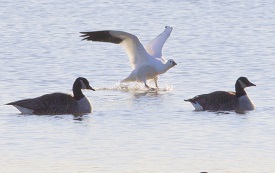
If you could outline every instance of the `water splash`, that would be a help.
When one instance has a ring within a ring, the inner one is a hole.
[[[162,85],[161,87],[157,88],[150,89],[146,88],[143,84],[139,83],[131,83],[125,84],[117,83],[113,86],[109,86],[105,87],[106,86],[98,87],[94,87],[96,91],[97,90],[110,90],[117,91],[134,92],[149,92],[166,91],[172,91],[173,87],[171,84],[167,84],[167,83]]]

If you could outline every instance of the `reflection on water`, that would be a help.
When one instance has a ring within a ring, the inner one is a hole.
[[[146,91],[144,92],[139,92],[133,93],[133,96],[137,98],[145,96],[150,97],[157,97],[161,95],[159,92],[160,91]]]

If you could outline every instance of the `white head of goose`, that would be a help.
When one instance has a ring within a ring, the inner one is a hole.
[[[241,112],[255,109],[255,107],[253,103],[247,95],[247,94],[244,89],[251,86],[256,86],[256,85],[252,83],[245,77],[239,77],[236,82],[235,85],[235,91],[237,92],[216,91],[208,94],[204,94],[196,96],[193,98],[185,100],[186,101],[191,102],[197,111],[209,110],[212,111],[230,111],[234,110],[237,112]]]
[[[91,103],[89,101],[82,92],[81,89],[86,89],[95,91],[89,84],[88,80],[86,78],[80,77],[75,80],[75,81],[73,85],[73,96],[63,93],[58,93],[46,94],[39,97],[28,99],[21,100],[5,104],[7,105],[11,105],[17,108],[21,113],[26,114],[49,114],[53,115],[58,114],[80,114],[91,113],[92,109]]]

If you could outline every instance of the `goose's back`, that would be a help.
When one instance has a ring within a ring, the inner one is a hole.
[[[20,107],[30,109],[28,110],[33,110],[32,114],[65,114],[76,113],[78,112],[77,101],[70,95],[62,93],[54,93],[50,94],[46,94],[42,96],[30,99],[26,99],[8,103],[8,105],[12,105],[16,107]]]
[[[238,103],[238,101],[235,95],[235,92],[217,91],[213,92],[212,93],[199,95],[193,98],[192,100],[197,102],[202,106],[204,110],[214,110],[212,111],[222,110],[226,111],[233,110],[237,107]]]

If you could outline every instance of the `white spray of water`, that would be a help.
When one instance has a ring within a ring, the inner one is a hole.
[[[173,87],[171,84],[167,83],[162,84],[161,87],[157,88],[153,88],[153,90],[151,90],[145,87],[144,84],[138,83],[133,83],[121,84],[119,82],[112,86],[106,86],[108,87],[102,86],[98,87],[94,87],[96,91],[97,90],[112,90],[133,92],[137,92],[142,91],[140,92],[147,91],[153,91],[151,92],[158,91],[172,91]]]

